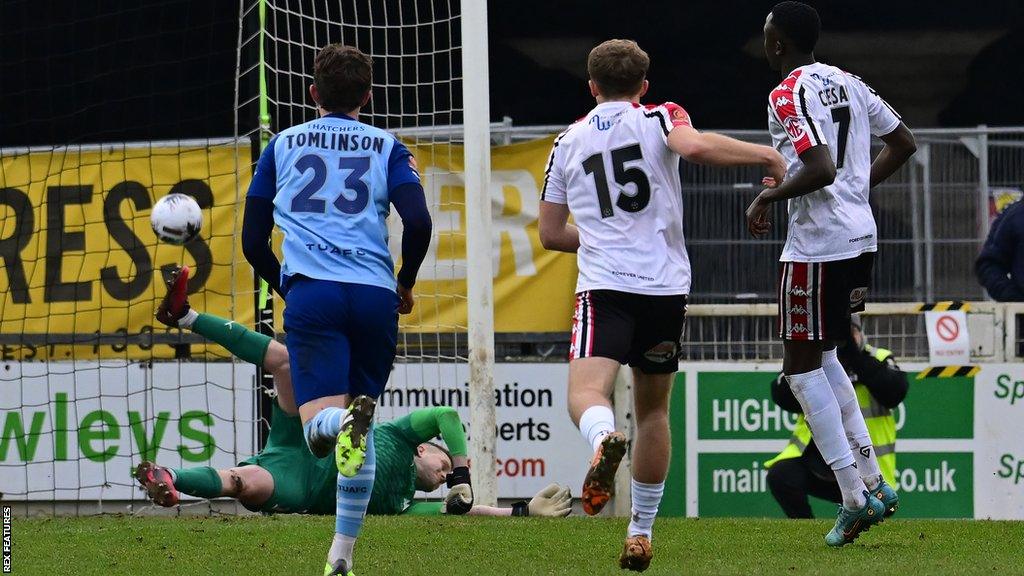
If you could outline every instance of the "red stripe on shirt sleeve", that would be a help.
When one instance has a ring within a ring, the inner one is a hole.
[[[692,126],[692,124],[690,116],[686,110],[674,102],[665,102],[662,106],[667,110],[669,119],[673,127],[684,126]]]
[[[789,76],[777,87],[770,93],[769,104],[788,136],[798,155],[815,145],[810,138],[806,119],[797,113],[795,86],[802,71],[798,70]]]

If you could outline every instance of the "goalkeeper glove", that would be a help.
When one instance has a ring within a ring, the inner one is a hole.
[[[513,503],[512,508],[512,516],[564,517],[570,514],[572,506],[572,497],[569,487],[563,487],[553,483],[538,492],[528,503],[524,501]]]
[[[473,505],[473,494],[471,485],[470,474],[468,467],[462,466],[453,469],[451,473],[446,476],[446,484],[449,489],[449,491],[445,498],[445,512],[449,514],[463,515],[469,512]]]

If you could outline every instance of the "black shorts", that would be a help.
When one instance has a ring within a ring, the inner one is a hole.
[[[677,371],[687,299],[686,295],[651,296],[608,290],[592,290],[577,293],[570,346],[570,359],[593,357],[604,357],[635,367],[648,374],[665,374]]]
[[[779,336],[785,340],[799,340],[843,342],[850,338],[851,313],[863,311],[870,280],[874,257],[874,252],[868,252],[851,259],[818,263],[782,262],[779,284]]]

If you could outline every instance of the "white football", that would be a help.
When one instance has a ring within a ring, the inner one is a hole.
[[[151,226],[159,240],[176,245],[182,245],[196,237],[202,226],[202,211],[195,199],[190,196],[179,193],[172,193],[158,200],[154,206],[151,215]]]

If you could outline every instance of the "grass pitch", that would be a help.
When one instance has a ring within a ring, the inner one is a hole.
[[[822,537],[831,525],[828,520],[800,521],[749,519],[659,519],[655,527],[654,560],[646,575],[711,574],[908,574],[1024,574],[1024,522],[909,520],[892,519],[862,535],[856,543],[840,549],[825,548]],[[333,529],[333,518],[303,516],[187,518],[109,516],[73,519],[13,519],[13,574],[133,574],[248,575],[297,574],[320,575]],[[356,550],[356,573],[362,576],[378,575],[481,576],[514,574],[623,575],[616,565],[627,520],[571,517],[566,519],[370,517]]]

